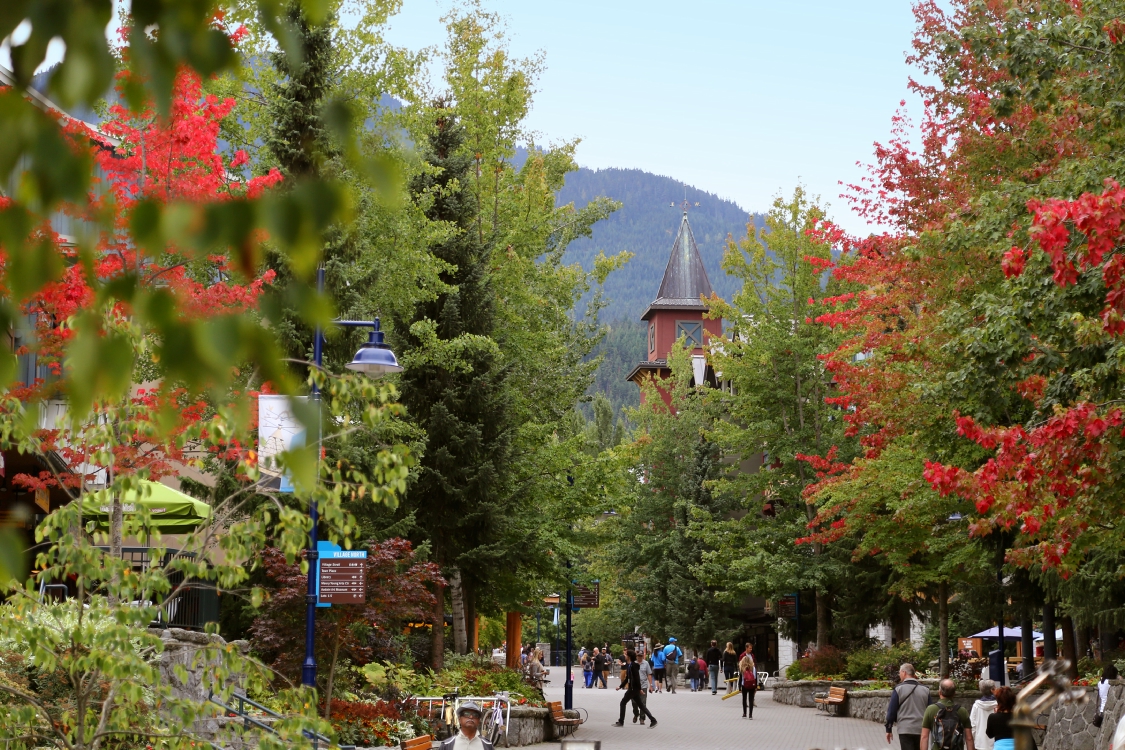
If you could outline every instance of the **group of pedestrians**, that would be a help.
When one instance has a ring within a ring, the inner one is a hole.
[[[627,705],[633,705],[633,723],[646,724],[646,718],[653,728],[657,723],[647,705],[648,694],[662,692],[665,685],[668,692],[675,693],[680,663],[684,656],[683,652],[676,644],[676,638],[668,638],[668,645],[657,643],[649,659],[639,656],[635,650],[626,650],[621,682],[618,689],[627,691],[620,704],[620,716],[615,726],[624,726]],[[702,657],[687,658],[688,676],[693,693],[701,690],[709,683],[713,696],[718,693],[719,671],[723,673],[727,696],[737,691],[741,693],[744,718],[753,719],[754,702],[758,686],[757,672],[751,644],[747,644],[742,654],[736,654],[733,643],[728,642],[724,650],[719,650],[717,641],[712,641],[710,647]]]
[[[969,750],[1014,750],[1013,732],[1010,724],[1015,701],[1015,693],[1008,687],[996,688],[992,680],[982,680],[979,685],[983,697],[974,703],[972,713],[955,703],[956,686],[952,679],[943,679],[939,684],[939,696],[937,702],[932,702],[929,688],[919,683],[913,664],[902,664],[899,672],[900,682],[891,693],[885,725],[888,744],[893,740],[892,729],[897,722],[901,750],[950,750],[954,748]]]

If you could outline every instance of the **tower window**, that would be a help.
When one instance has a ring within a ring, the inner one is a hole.
[[[650,354],[654,353],[656,348],[655,325],[654,322],[650,324],[648,331],[648,350]]]
[[[703,343],[702,334],[702,323],[698,321],[676,321],[676,338],[679,339],[682,335],[685,339],[685,343],[688,348],[701,348]]]

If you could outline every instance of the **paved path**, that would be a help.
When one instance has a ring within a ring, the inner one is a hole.
[[[617,680],[611,680],[609,690],[581,688],[581,672],[576,670],[574,704],[589,711],[589,719],[574,735],[575,740],[600,740],[602,750],[805,750],[812,749],[885,750],[887,746],[882,725],[859,719],[826,716],[824,712],[774,703],[770,692],[759,692],[752,722],[741,717],[741,696],[724,701],[707,691],[695,693],[683,688],[675,694],[650,694],[647,705],[659,722],[655,729],[632,723],[632,709],[628,706],[625,727],[613,727],[624,692],[615,690]],[[546,692],[549,700],[562,700],[565,670],[553,666]],[[534,746],[538,748],[559,748],[555,741]],[[898,749],[897,734],[893,748]]]

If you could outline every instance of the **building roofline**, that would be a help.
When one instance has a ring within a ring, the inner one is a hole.
[[[650,372],[670,369],[665,358],[652,361],[643,361],[639,363],[630,371],[625,380],[628,382],[634,382],[640,372]]]
[[[35,89],[30,87],[23,91],[34,105],[45,111],[53,113],[70,122],[76,122],[91,132],[92,136],[102,140],[108,145],[116,147],[121,145],[120,139],[104,132],[97,126],[80,119],[73,117],[50,99]],[[0,65],[0,87],[5,86],[13,88],[17,87],[16,80],[12,71]]]

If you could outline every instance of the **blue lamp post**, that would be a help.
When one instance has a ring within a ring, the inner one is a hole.
[[[315,616],[317,600],[318,552],[318,511],[315,499],[311,499],[309,512],[311,524],[307,554],[309,569],[307,580],[305,658],[302,668],[302,686],[316,687],[317,667],[314,648],[315,632]],[[399,365],[393,352],[385,342],[379,319],[371,321],[335,320],[334,325],[347,328],[372,328],[368,341],[362,345],[346,368],[377,378],[389,373],[401,372],[404,368]],[[323,338],[321,327],[317,326],[314,336],[314,364],[318,370],[322,368]],[[317,272],[317,291],[322,294],[324,285],[324,270],[322,266]],[[314,384],[312,394],[319,415],[320,389]],[[317,429],[318,463],[321,438],[321,427],[318,419]]]

